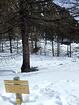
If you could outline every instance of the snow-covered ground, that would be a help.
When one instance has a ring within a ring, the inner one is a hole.
[[[20,55],[11,56],[11,57],[0,58],[0,99],[1,105],[15,105],[15,94],[11,93],[6,93],[4,84],[4,80],[14,80],[12,79],[16,76],[19,76],[21,80],[28,80],[29,84],[30,95],[24,95],[23,93],[23,101],[22,105],[79,105],[79,60],[78,45],[74,44],[72,44],[72,53],[73,53],[71,58],[67,57],[68,56],[60,57],[53,57],[49,55],[46,56],[42,55],[31,55],[31,67],[34,66],[38,67],[39,71],[27,73],[20,73],[20,68],[22,64],[22,56]],[[61,53],[64,52],[65,52],[65,47],[67,46],[62,46]],[[3,54],[2,54],[0,55],[5,55]]]

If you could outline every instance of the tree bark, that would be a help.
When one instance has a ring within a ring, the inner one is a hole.
[[[30,60],[29,47],[29,43],[28,38],[29,40],[28,29],[29,29],[28,20],[25,16],[24,18],[24,9],[23,8],[24,0],[20,0],[20,25],[22,40],[23,54],[23,63],[21,68],[21,72],[29,72],[30,70]],[[25,21],[25,19],[26,19],[26,20]]]
[[[25,30],[21,30],[22,37],[22,41],[23,53],[23,63],[21,68],[21,72],[28,72],[30,69],[30,58],[29,51],[29,47],[28,34]]]
[[[19,51],[18,50],[19,50],[18,47],[18,37],[17,39],[17,55]]]
[[[53,38],[52,41],[52,56],[54,56],[54,49]]]
[[[45,37],[45,41],[44,50],[44,54],[46,57],[46,51],[47,39]]]
[[[9,34],[9,38],[10,46],[10,53],[14,52],[12,50],[12,38]]]
[[[3,52],[4,51],[3,44],[2,36],[1,34],[0,41],[0,52]]]
[[[2,41],[2,52],[4,52],[4,45]]]
[[[70,44],[70,58],[71,56],[71,42]]]
[[[33,50],[34,46],[33,41],[33,36],[31,31],[31,50],[30,48],[31,54],[33,54]]]
[[[1,38],[0,40],[0,53],[1,51]]]
[[[57,57],[59,57],[60,53],[60,47],[59,36],[57,38]]]

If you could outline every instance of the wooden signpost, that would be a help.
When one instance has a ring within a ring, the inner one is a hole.
[[[21,105],[22,101],[22,94],[29,94],[29,88],[28,81],[20,80],[19,81],[19,76],[18,78],[14,78],[14,80],[4,80],[6,92],[9,93],[16,93],[16,105]]]

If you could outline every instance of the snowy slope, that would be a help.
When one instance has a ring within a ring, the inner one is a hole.
[[[50,49],[51,49],[50,43],[48,43],[47,47],[46,45],[46,50],[47,52],[46,57],[44,54],[40,55],[31,55],[31,67],[35,67],[34,66],[38,67],[39,71],[27,73],[20,73],[20,68],[22,64],[22,55],[11,55],[9,56],[9,53],[3,53],[0,55],[4,57],[1,57],[0,60],[0,99],[1,105],[15,105],[15,94],[10,93],[6,93],[4,84],[4,80],[14,80],[12,79],[16,76],[19,76],[21,80],[28,80],[29,84],[30,94],[28,95],[24,95],[23,93],[23,101],[22,105],[79,105],[79,68],[79,45],[77,44],[72,44],[72,57],[70,58],[66,56],[64,56],[64,53],[66,53],[66,46],[64,45],[61,46],[61,57],[52,57],[50,53]],[[7,54],[9,57],[6,56]],[[5,55],[5,57],[3,56]],[[63,54],[63,58],[62,56]]]
[[[8,80],[12,80],[15,76],[19,76],[21,80],[28,80],[29,82],[29,86],[30,90],[29,101],[27,95],[23,95],[23,101],[22,105],[78,105],[79,103],[79,83],[78,79],[79,69],[79,59],[77,58],[59,57],[60,58],[55,57],[53,58],[49,56],[31,55],[31,66],[38,66],[39,70],[40,71],[29,73],[24,73],[22,74],[17,72],[21,72],[19,70],[22,58],[21,56],[18,56],[13,59],[3,60],[2,64],[0,64],[1,65],[0,76],[0,101],[2,104],[3,105],[15,105],[15,94],[7,93],[5,92],[4,81],[5,80],[10,79]],[[2,68],[3,70],[5,66],[6,69],[4,70],[2,72]]]

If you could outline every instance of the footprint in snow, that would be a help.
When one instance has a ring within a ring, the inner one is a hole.
[[[70,95],[69,100],[70,98],[69,104],[74,105],[79,105],[79,97],[72,95]]]
[[[58,65],[60,66],[64,65],[62,64],[62,63]]]
[[[58,96],[57,95],[55,102],[57,105],[62,105],[61,98]]]
[[[33,88],[34,90],[38,90],[39,88],[38,84],[37,86],[36,84]]]
[[[44,88],[46,89],[41,89],[40,93],[48,97],[52,98],[52,99],[55,103],[57,105],[63,105],[61,100],[60,95],[59,93],[55,91],[50,89],[51,88]],[[54,99],[55,99],[55,100],[54,101]]]
[[[5,102],[7,100],[8,101],[14,105],[15,105],[15,102],[11,100],[11,98],[5,96],[1,96],[1,97]]]

